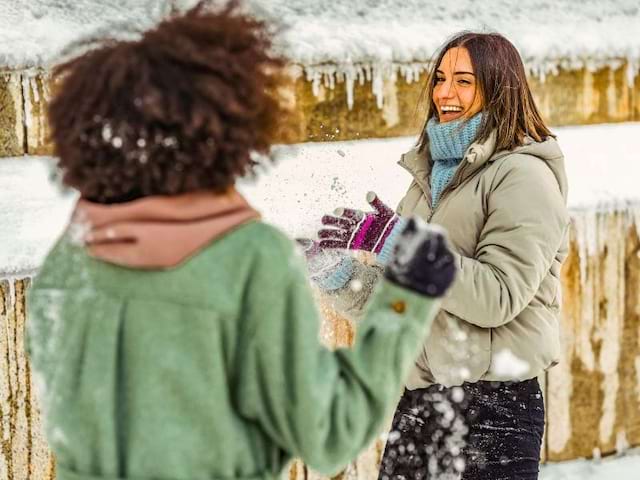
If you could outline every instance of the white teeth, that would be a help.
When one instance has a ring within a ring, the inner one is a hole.
[[[462,111],[462,107],[456,106],[441,106],[441,110],[444,112],[458,112]]]

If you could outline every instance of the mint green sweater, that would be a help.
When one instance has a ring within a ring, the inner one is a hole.
[[[392,410],[437,308],[436,302],[384,281],[380,284],[359,327],[355,348],[330,352],[318,343],[319,316],[308,285],[303,261],[288,238],[263,222],[250,222],[216,241],[175,269],[152,271],[126,269],[95,260],[64,237],[49,255],[29,294],[28,348],[44,412],[47,438],[57,459],[57,480],[167,480],[276,479],[291,457],[299,457],[311,467],[325,474],[334,473],[372,440]]]

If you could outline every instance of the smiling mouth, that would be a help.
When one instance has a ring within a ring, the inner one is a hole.
[[[446,105],[448,106],[442,106],[440,107],[443,114],[450,113],[459,113],[463,111],[463,108],[458,106],[450,106]]]

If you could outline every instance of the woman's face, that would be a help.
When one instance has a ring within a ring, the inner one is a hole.
[[[446,52],[436,70],[436,81],[433,91],[432,99],[436,107],[440,123],[446,123],[461,118],[469,118],[482,110],[483,104],[472,65],[470,55],[465,47],[453,47]]]

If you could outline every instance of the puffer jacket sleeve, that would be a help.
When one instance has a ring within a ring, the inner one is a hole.
[[[544,161],[536,157],[522,154],[512,156],[500,165],[489,191],[487,199],[486,222],[480,233],[474,259],[456,254],[456,262],[459,270],[457,278],[442,305],[443,309],[465,321],[484,328],[498,327],[512,321],[532,301],[542,281],[547,274],[558,251],[568,233],[569,219],[566,203],[554,174]]]
[[[371,442],[392,410],[437,308],[437,301],[416,294],[383,280],[376,288],[358,330],[354,348],[330,352],[319,343],[319,315],[311,293],[302,260],[295,255],[290,245],[274,255],[274,261],[256,267],[246,298],[247,306],[242,322],[248,326],[240,347],[242,362],[238,366],[235,397],[241,416],[259,424],[279,449],[301,459],[312,468],[323,474],[333,474]],[[282,263],[288,263],[288,268],[282,269]]]

